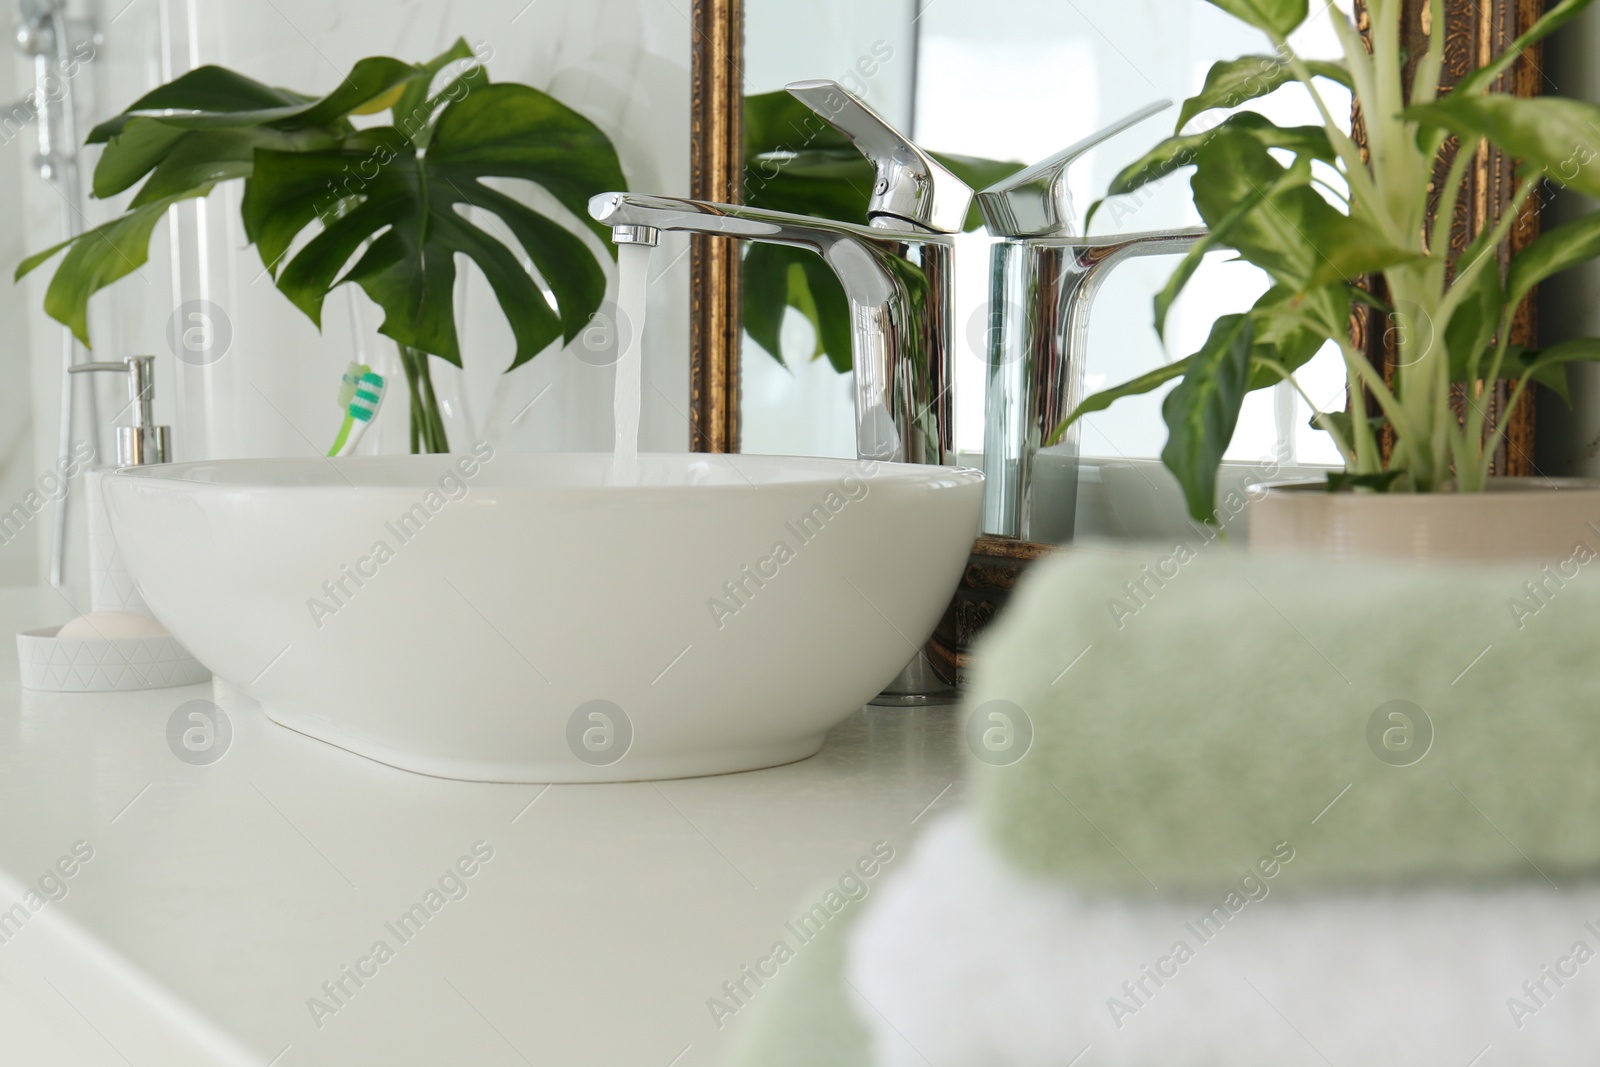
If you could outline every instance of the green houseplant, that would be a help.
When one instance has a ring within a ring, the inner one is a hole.
[[[88,142],[105,146],[94,172],[93,195],[104,199],[138,187],[123,215],[25,260],[15,272],[18,279],[66,250],[46,292],[45,310],[89,345],[87,310],[92,295],[145,264],[152,232],[171,206],[241,179],[244,230],[282,293],[319,327],[325,298],[339,284],[357,283],[386,314],[379,331],[397,343],[411,390],[412,451],[449,450],[429,371],[431,356],[461,365],[454,304],[455,256],[466,255],[483,271],[512,329],[517,348],[511,369],[524,364],[557,339],[573,340],[601,305],[607,276],[594,251],[563,225],[483,182],[504,177],[536,182],[594,231],[614,256],[608,231],[587,218],[588,197],[626,186],[614,146],[595,125],[542,91],[514,83],[494,84],[464,39],[426,64],[374,56],[359,61],[333,92],[320,98],[269,86],[218,66],[200,67],[149,93],[90,133]],[[499,220],[495,230],[514,238],[515,248],[460,212],[468,206]],[[358,126],[351,118],[388,112],[389,121]]]
[[[1451,407],[1452,385],[1509,379],[1514,403],[1536,381],[1566,396],[1566,363],[1600,358],[1600,341],[1585,338],[1534,351],[1509,342],[1511,316],[1541,280],[1600,254],[1600,213],[1550,229],[1502,268],[1500,257],[1521,209],[1544,179],[1594,197],[1600,190],[1600,107],[1559,97],[1517,98],[1492,89],[1519,54],[1581,12],[1590,0],[1560,0],[1501,55],[1444,94],[1440,90],[1443,41],[1412,58],[1400,45],[1401,0],[1368,0],[1370,50],[1347,18],[1329,4],[1326,13],[1342,42],[1343,62],[1311,62],[1297,55],[1286,38],[1308,18],[1308,0],[1207,0],[1268,35],[1276,51],[1213,65],[1200,92],[1183,103],[1175,133],[1119,174],[1108,192],[1114,197],[1187,167],[1195,203],[1211,234],[1186,256],[1154,303],[1157,329],[1206,252],[1228,247],[1269,274],[1273,284],[1248,313],[1222,316],[1199,352],[1084,400],[1055,433],[1057,440],[1073,420],[1177,379],[1161,408],[1170,434],[1161,459],[1176,476],[1195,520],[1214,520],[1217,472],[1247,392],[1287,380],[1329,340],[1340,346],[1347,372],[1349,412],[1316,412],[1312,423],[1333,436],[1346,465],[1327,488],[1392,493],[1481,492],[1504,427],[1489,430],[1484,405],[1469,395],[1464,418]],[[1452,263],[1448,230],[1470,161],[1486,141],[1521,161],[1513,205]],[[1397,367],[1390,382],[1349,339],[1351,302],[1365,301],[1387,316],[1398,346]],[[1293,82],[1311,95],[1322,125],[1283,128],[1241,105]],[[1366,121],[1366,156],[1318,91],[1325,79],[1349,86]],[[1186,130],[1193,118],[1233,112],[1208,128]],[[1378,432],[1386,423],[1395,437],[1386,460]],[[1382,290],[1362,285],[1368,275],[1382,275]],[[1430,226],[1430,198],[1439,201]]]

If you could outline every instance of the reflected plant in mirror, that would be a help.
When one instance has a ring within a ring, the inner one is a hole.
[[[93,294],[143,266],[154,229],[174,204],[206,196],[222,181],[244,181],[241,210],[245,232],[280,291],[320,329],[325,301],[335,287],[354,282],[385,312],[379,332],[396,342],[410,389],[411,451],[444,452],[450,449],[428,367],[433,356],[461,366],[463,356],[456,324],[456,256],[469,257],[485,275],[515,338],[514,370],[559,340],[569,343],[590,323],[606,292],[605,254],[616,255],[608,229],[590,220],[585,207],[592,194],[626,187],[615,148],[600,128],[549,95],[524,84],[491,83],[482,59],[463,39],[452,48],[425,64],[375,56],[360,60],[332,93],[321,98],[267,85],[220,66],[202,66],[150,92],[90,133],[87,143],[105,146],[94,173],[94,196],[107,199],[139,186],[123,215],[22,261],[17,280],[65,251],[46,292],[45,310],[89,346],[87,307]],[[486,184],[484,179],[519,179],[536,183],[597,235],[603,254],[563,223]],[[388,121],[355,122],[387,113]]]
[[[873,166],[845,136],[785,90],[746,97],[744,110],[745,140],[744,202],[750,206],[867,225],[867,210],[875,179]],[[850,312],[846,295],[833,269],[812,251],[796,247],[750,242],[743,261],[743,324],[752,339],[781,362],[784,358],[781,336],[784,317],[792,307],[810,323],[815,341],[809,359],[826,358],[841,375],[852,369]],[[936,152],[927,153],[972,188],[984,188],[1022,169],[1023,164]],[[976,205],[967,215],[963,230],[970,232],[984,225]]]
[[[1584,338],[1538,350],[1511,343],[1511,318],[1541,280],[1600,255],[1600,212],[1551,229],[1515,255],[1505,255],[1522,209],[1543,180],[1600,197],[1600,106],[1557,97],[1520,98],[1497,90],[1497,82],[1523,52],[1578,14],[1591,0],[1561,0],[1497,57],[1442,93],[1443,32],[1415,57],[1401,46],[1401,0],[1367,0],[1367,38],[1332,4],[1318,5],[1317,16],[1330,18],[1342,45],[1343,62],[1310,61],[1298,55],[1286,40],[1310,15],[1308,0],[1207,0],[1268,36],[1275,52],[1218,62],[1198,93],[1184,102],[1173,134],[1116,176],[1107,196],[1123,195],[1187,169],[1195,205],[1211,232],[1184,258],[1155,302],[1156,328],[1164,332],[1168,311],[1207,253],[1228,247],[1269,274],[1274,284],[1247,313],[1222,316],[1194,354],[1084,400],[1055,431],[1054,441],[1078,418],[1178,379],[1161,406],[1169,437],[1160,457],[1181,483],[1191,516],[1213,522],[1218,471],[1247,393],[1289,380],[1328,340],[1344,357],[1350,411],[1314,411],[1313,425],[1333,436],[1346,469],[1329,477],[1328,489],[1379,492],[1483,492],[1505,425],[1493,426],[1476,383],[1509,380],[1512,410],[1532,383],[1541,383],[1567,398],[1567,362],[1600,359],[1600,339]],[[1486,143],[1522,161],[1513,202],[1456,257],[1450,255],[1449,231],[1471,162]],[[1359,301],[1386,318],[1397,353],[1388,379],[1350,339],[1350,310]],[[1294,83],[1315,102],[1322,124],[1284,128],[1242,105]],[[1365,122],[1366,145],[1359,146],[1319,90],[1330,81],[1349,87]],[[1386,426],[1394,443],[1386,457],[1379,437]],[[1466,384],[1465,414],[1452,402]]]

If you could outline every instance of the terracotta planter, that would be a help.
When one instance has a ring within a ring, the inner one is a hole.
[[[1549,560],[1567,558],[1580,543],[1600,552],[1600,482],[1584,479],[1492,478],[1485,493],[1387,494],[1326,491],[1322,482],[1273,483],[1251,488],[1254,499],[1248,508],[1250,549],[1257,551],[1299,551],[1335,558],[1390,558],[1417,562],[1446,561]]]

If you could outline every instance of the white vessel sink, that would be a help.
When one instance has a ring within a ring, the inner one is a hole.
[[[640,456],[637,486],[612,486],[610,456],[601,454],[496,454],[482,445],[478,455],[223,461],[126,469],[106,480],[114,533],[153,612],[216,676],[241,688],[280,724],[398,768],[451,778],[520,782],[618,781],[721,773],[774,765],[813,755],[827,731],[878,693],[930,634],[963,570],[979,520],[982,474],[968,469],[785,457],[666,454]]]

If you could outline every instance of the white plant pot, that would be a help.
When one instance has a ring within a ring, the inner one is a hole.
[[[1570,478],[1491,478],[1485,493],[1393,493],[1327,492],[1322,481],[1275,483],[1252,488],[1255,499],[1248,509],[1250,548],[1255,551],[1295,551],[1339,559],[1379,557],[1417,562],[1466,561],[1550,560],[1567,558],[1580,543],[1600,550],[1600,482]]]

